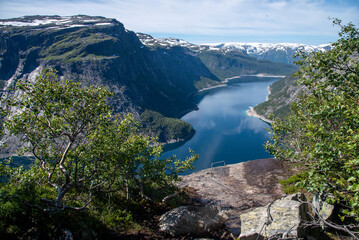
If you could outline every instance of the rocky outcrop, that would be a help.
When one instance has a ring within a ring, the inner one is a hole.
[[[260,207],[240,216],[242,225],[241,226],[241,232],[240,239],[245,240],[269,238],[271,239],[282,238],[300,238],[305,236],[305,231],[301,223],[307,219],[308,205],[299,200],[304,200],[303,195],[293,194],[273,202],[264,207]]]
[[[330,220],[333,213],[334,207],[325,202],[325,194],[320,194],[313,196],[306,196],[302,194],[294,194],[286,196],[283,192],[279,183],[281,180],[286,179],[294,173],[283,166],[279,160],[275,159],[260,159],[231,165],[227,165],[204,170],[184,176],[178,187],[187,187],[195,200],[195,204],[199,204],[202,206],[211,206],[220,207],[225,210],[228,215],[228,219],[226,222],[226,228],[236,237],[240,236],[243,239],[255,240],[260,239],[279,239],[276,237],[288,237],[288,239],[295,239],[299,238],[324,240],[329,238],[322,231],[323,225],[320,220]],[[313,198],[312,202],[307,201],[306,198],[311,199]],[[316,216],[319,212],[320,217]]]
[[[196,190],[196,197],[200,199],[202,204],[212,206],[220,206],[227,211],[229,218],[225,226],[237,237],[240,233],[240,215],[249,209],[255,207],[264,206],[281,197],[283,193],[280,186],[279,181],[287,178],[289,174],[279,160],[273,159],[260,159],[251,161],[208,169],[204,170],[184,176],[179,185],[181,188],[187,186]]]
[[[200,235],[204,233],[209,233],[217,230],[223,227],[228,218],[227,214],[219,207],[211,207],[189,206],[181,206],[170,211],[161,216],[159,226],[160,226],[160,230],[168,233],[174,236],[184,235],[188,234],[195,235]]]
[[[239,240],[266,239],[319,239],[317,240],[330,239],[322,230],[313,220],[316,214],[315,213],[321,214],[319,219],[328,220],[333,212],[334,206],[327,203],[326,204],[324,195],[318,195],[314,196],[312,203],[307,202],[305,195],[299,193],[286,196],[280,199],[275,200],[269,204],[263,207],[256,208],[240,216],[241,222],[241,232]],[[323,228],[325,226],[321,223]]]
[[[324,227],[324,225],[323,221],[330,220],[332,217],[334,209],[334,205],[328,204],[326,201],[327,195],[322,193],[321,194],[317,193],[319,194],[315,194],[312,201],[313,214],[316,215],[320,215],[319,220],[321,226]]]

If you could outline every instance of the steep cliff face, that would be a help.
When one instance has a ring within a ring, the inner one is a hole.
[[[68,18],[60,17],[27,17],[0,22],[1,30],[0,41],[0,79],[12,85],[15,79],[25,78],[38,67],[45,68],[51,67],[57,69],[60,75],[77,79],[88,84],[100,84],[108,86],[115,94],[113,101],[116,111],[122,112],[131,111],[139,112],[143,109],[151,109],[167,116],[173,117],[186,110],[195,108],[195,105],[186,99],[187,95],[197,90],[195,84],[203,79],[210,79],[212,84],[219,82],[218,78],[211,73],[198,57],[194,56],[189,50],[180,47],[152,50],[143,45],[134,33],[125,29],[121,23],[115,20],[97,17],[77,16]],[[8,26],[15,23],[22,26]]]

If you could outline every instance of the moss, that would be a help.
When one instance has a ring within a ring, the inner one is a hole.
[[[44,43],[49,45],[43,49],[40,54],[41,57],[46,60],[61,60],[65,62],[72,62],[85,60],[89,59],[88,55],[92,55],[89,57],[93,60],[93,56],[96,55],[96,59],[101,59],[110,53],[106,47],[106,45],[112,45],[115,40],[114,38],[106,34],[102,33],[98,33],[86,32],[84,28],[71,33],[61,34],[55,37],[52,43],[49,39]],[[103,52],[94,52],[93,53],[94,49],[99,49]],[[101,45],[98,48],[97,45]]]
[[[297,182],[298,183],[304,180],[308,177],[308,173],[306,172],[302,173],[296,174],[292,176],[285,180],[280,181],[280,183],[284,192],[287,194],[291,194],[293,193],[300,192],[302,189],[297,186]]]

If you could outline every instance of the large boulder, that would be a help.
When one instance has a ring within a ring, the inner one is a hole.
[[[273,239],[280,238],[300,238],[306,235],[301,223],[307,219],[308,205],[299,200],[304,200],[304,196],[299,194],[293,194],[281,199],[278,199],[264,207],[260,207],[240,216],[241,220],[241,229],[240,240],[264,239],[265,238]]]
[[[168,233],[174,236],[189,234],[198,235],[215,231],[223,227],[228,218],[227,214],[219,207],[210,207],[188,206],[181,206],[170,211],[161,216],[160,221],[160,230]]]

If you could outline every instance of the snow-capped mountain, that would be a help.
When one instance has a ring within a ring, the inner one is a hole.
[[[316,46],[317,45],[309,45],[297,43],[244,43],[234,42],[232,43],[209,44],[203,44],[206,45],[214,47],[212,48],[227,49],[239,49],[247,52],[247,54],[262,54],[271,50],[284,51],[289,49],[294,50],[302,50],[306,52],[319,51],[324,51],[328,50],[329,44],[324,44]]]
[[[307,53],[312,52],[327,51],[331,49],[331,44],[313,45],[309,45],[297,43],[241,43],[235,42],[233,43],[207,44],[204,45],[210,46],[212,50],[230,51],[235,50],[240,50],[246,53],[251,56],[261,59],[269,60],[275,62],[293,63],[294,60],[293,55],[299,51],[303,51]]]
[[[297,43],[241,43],[237,42],[229,43],[200,44],[193,44],[188,42],[181,39],[171,38],[154,38],[150,35],[141,33],[137,33],[137,35],[143,44],[150,48],[163,47],[171,47],[178,46],[188,48],[195,52],[212,51],[220,51],[221,53],[236,52],[240,51],[258,59],[267,60],[274,62],[279,62],[293,64],[294,60],[293,55],[300,50],[301,50],[307,53],[311,52],[326,51],[331,50],[331,44],[313,45],[309,45]]]
[[[181,39],[173,38],[153,38],[151,35],[142,33],[136,33],[141,42],[146,46],[150,48],[156,48],[158,47],[163,48],[180,47],[187,48],[195,52],[197,52],[207,50],[210,48],[209,46],[193,44]]]
[[[212,51],[219,51],[224,54],[228,52],[239,51],[247,54],[258,59],[267,60],[274,62],[290,63],[291,65],[295,60],[292,56],[301,49],[306,52],[321,51],[327,51],[332,47],[328,44],[318,45],[319,46],[293,43],[241,43],[237,42],[229,43],[201,44],[193,44],[181,39],[173,38],[154,38],[148,34],[136,33],[142,44],[150,48],[155,48],[159,47],[164,48],[169,48],[177,46],[187,48],[195,52]],[[108,26],[115,25],[115,20],[102,17],[93,17],[82,15],[75,16],[64,17],[58,16],[29,16],[4,20],[0,20],[0,29],[9,26],[26,27],[30,27],[45,29],[54,29],[58,30],[71,28],[92,27]]]

